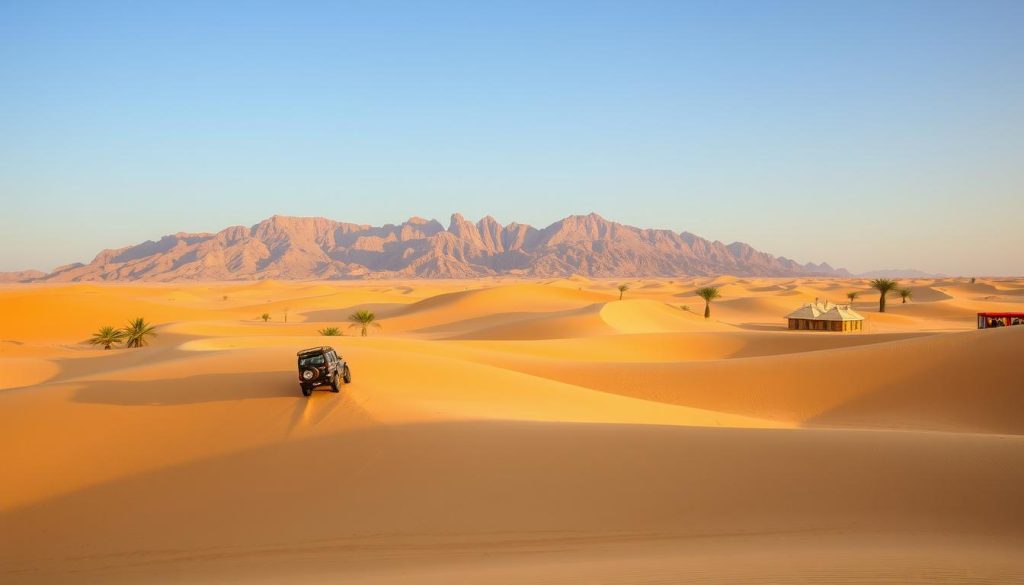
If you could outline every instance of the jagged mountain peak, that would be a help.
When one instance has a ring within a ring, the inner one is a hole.
[[[833,269],[827,264],[801,264],[754,249],[750,244],[712,242],[690,233],[637,228],[611,221],[596,213],[568,216],[542,229],[515,222],[504,226],[488,214],[473,224],[460,213],[452,213],[447,230],[439,221],[414,216],[401,224],[376,227],[315,217],[272,216],[250,227],[233,226],[216,233],[178,233],[128,247],[100,252],[89,264],[70,264],[33,280],[210,280],[275,278],[310,279],[393,277],[461,278],[505,274],[539,277],[582,275],[593,277],[642,277],[725,274],[760,276],[847,275],[847,271]]]

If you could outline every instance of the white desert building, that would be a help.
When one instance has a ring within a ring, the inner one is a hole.
[[[837,331],[843,332],[852,331],[862,331],[863,317],[853,310],[850,305],[837,305],[826,300],[822,301],[816,300],[812,303],[806,304],[787,315],[789,329],[794,330]]]

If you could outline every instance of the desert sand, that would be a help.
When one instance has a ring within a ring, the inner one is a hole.
[[[909,304],[893,295],[883,315],[865,280],[719,278],[634,280],[620,302],[615,281],[576,277],[556,280],[392,281],[0,285],[0,583],[801,583],[1024,583],[1024,326],[977,331],[974,313],[985,310],[1024,311],[1024,278],[903,280],[915,293]],[[354,380],[338,394],[322,391],[302,398],[296,381],[295,350],[327,343],[338,349],[352,366]],[[863,291],[854,307],[866,317],[864,333],[787,331],[783,315],[818,297],[843,303],[847,290]],[[149,348],[103,350],[84,343],[96,329],[140,316],[159,326]],[[363,308],[375,311],[383,327],[364,338],[347,328],[346,315]],[[709,283],[723,292],[707,321],[694,289]],[[346,327],[346,336],[327,338],[316,334],[324,326]]]

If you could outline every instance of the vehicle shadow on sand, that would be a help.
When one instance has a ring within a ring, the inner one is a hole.
[[[71,400],[82,403],[121,405],[180,405],[200,403],[288,397],[302,398],[293,371],[275,372],[244,372],[236,374],[217,373],[156,380],[93,380],[81,382],[82,386],[74,394]]]

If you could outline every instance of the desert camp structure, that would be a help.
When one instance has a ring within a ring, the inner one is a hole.
[[[862,330],[863,322],[863,317],[853,310],[850,305],[839,305],[826,301],[816,300],[812,303],[807,303],[787,316],[789,329],[794,330],[833,331],[845,332]]]
[[[1024,325],[1024,312],[982,312],[977,314],[978,329],[983,329],[1010,326]]]

